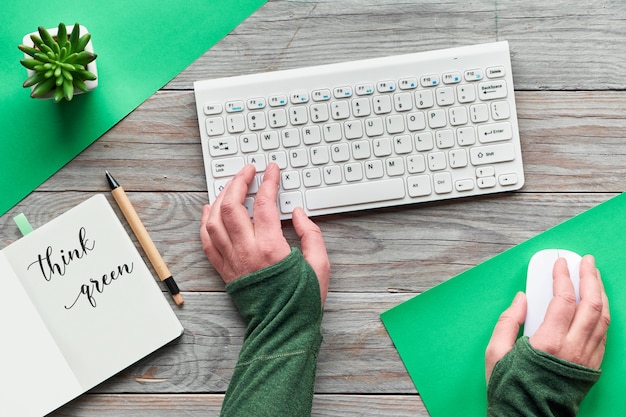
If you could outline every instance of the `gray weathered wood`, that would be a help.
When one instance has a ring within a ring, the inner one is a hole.
[[[346,0],[271,0],[241,25],[0,219],[0,244],[2,248],[19,237],[11,217],[24,211],[35,226],[45,223],[96,192],[108,193],[103,171],[108,168],[124,186],[183,291],[187,302],[182,309],[173,307],[187,330],[179,340],[147,357],[56,412],[53,417],[128,416],[217,416],[241,343],[244,325],[225,292],[223,283],[201,252],[198,231],[201,206],[208,202],[194,100],[193,81],[205,79],[502,40],[509,40],[526,178],[524,189],[514,193],[438,203],[315,218],[324,234],[332,266],[330,290],[323,323],[324,342],[320,353],[313,416],[428,416],[422,402],[379,319],[379,313],[527,239],[618,194],[626,188],[626,81],[622,74],[626,64],[626,3],[621,0],[558,1]],[[298,241],[289,221],[284,224],[286,237],[295,245]]]

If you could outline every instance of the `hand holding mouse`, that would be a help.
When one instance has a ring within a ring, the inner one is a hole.
[[[592,256],[587,255],[582,258],[580,265],[580,301],[577,305],[574,287],[570,280],[566,260],[560,259],[556,260],[553,271],[553,290],[554,296],[549,305],[543,322],[529,341],[534,348],[574,363],[592,368],[599,368],[604,355],[606,335],[610,320],[608,300],[598,271],[595,266],[595,261]],[[502,313],[496,325],[486,351],[486,374],[488,382],[496,363],[511,350],[526,316],[526,297],[524,293],[518,293],[510,307]]]
[[[535,349],[540,350],[571,362],[591,368],[599,368],[604,354],[607,332],[610,320],[608,300],[601,280],[600,273],[596,267],[594,258],[590,255],[586,255],[581,261],[580,268],[580,302],[577,306],[573,286],[570,280],[567,265],[564,259],[558,259],[554,267],[554,297],[549,306],[544,321],[534,335],[530,337],[530,343]]]

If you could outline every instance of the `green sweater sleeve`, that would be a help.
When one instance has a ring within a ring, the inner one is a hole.
[[[527,337],[523,337],[517,340],[513,349],[496,364],[489,382],[487,395],[488,399],[488,417],[515,417],[519,416],[538,417],[565,417],[576,416],[581,401],[592,386],[600,378],[600,371],[575,364],[537,350],[531,346]]]
[[[288,257],[276,264],[236,280],[225,287],[247,324],[243,345],[222,406],[221,417],[277,416],[309,417],[311,413],[317,358],[322,339],[321,330],[322,308],[319,284],[315,273],[303,257],[300,251],[294,248]]]

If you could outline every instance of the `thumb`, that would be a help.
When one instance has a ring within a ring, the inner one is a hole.
[[[524,323],[526,314],[526,297],[524,293],[518,291],[511,305],[501,314],[495,327],[489,343],[487,347],[485,356],[486,366],[486,376],[488,382],[491,374],[496,363],[512,349],[518,335],[520,326]]]
[[[319,281],[322,304],[324,304],[328,290],[330,271],[330,264],[322,234],[320,228],[313,222],[308,217],[302,208],[298,207],[292,212],[292,221],[296,232],[301,242],[302,252],[305,259],[310,265],[316,274]]]

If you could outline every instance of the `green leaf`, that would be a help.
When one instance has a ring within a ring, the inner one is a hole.
[[[82,65],[86,65],[96,59],[97,55],[91,52],[85,51],[83,51],[79,53],[75,61],[73,62]]]
[[[35,59],[23,59],[19,62],[25,67],[32,70],[36,70],[35,67],[39,65],[40,65],[40,61],[39,61]]]
[[[32,34],[31,33],[30,38],[34,45],[36,45],[39,49],[40,47],[40,46],[44,44],[43,40],[38,36],[36,34]]]
[[[76,49],[80,35],[80,25],[76,22],[71,33],[70,38],[70,43],[71,47],[70,49],[70,53],[76,52]]]
[[[59,55],[59,61],[64,61],[67,55],[67,47],[65,46],[63,46]]]
[[[64,47],[68,40],[66,27],[64,23],[59,23],[57,34],[57,42],[60,48]]]
[[[96,75],[88,71],[84,70],[79,70],[75,72],[81,79],[86,80],[94,80],[97,78]]]
[[[50,58],[45,54],[41,52],[37,52],[34,54],[34,58],[42,62],[47,63],[51,62]]]
[[[40,72],[38,72],[28,77],[23,84],[23,87],[30,87],[46,79],[44,74]]]
[[[64,67],[63,66],[62,73],[65,79],[69,80],[67,81],[72,81],[73,79],[72,73]]]
[[[88,33],[80,37],[77,43],[77,48],[76,46],[75,52],[82,52],[85,48],[91,37],[92,36]]]
[[[64,62],[68,64],[71,64],[75,62],[78,56],[78,54],[76,53],[71,53],[65,60]]]
[[[54,102],[57,103],[61,101],[64,95],[64,91],[63,86],[57,86],[55,89],[53,99],[54,97]]]
[[[74,86],[84,92],[87,92],[88,90],[88,89],[84,81],[79,78],[74,78],[73,82]]]
[[[44,27],[40,26],[39,25],[38,30],[38,31],[44,43],[48,46],[53,50],[55,50],[55,45],[58,49],[58,45],[50,34]]]
[[[63,89],[65,98],[69,101],[72,100],[74,93],[74,86],[72,82],[68,80],[66,80],[63,84]]]
[[[26,45],[21,44],[17,46],[21,51],[34,58],[36,54],[41,53],[41,52],[34,48],[30,47]]]
[[[53,78],[48,78],[48,79],[37,84],[35,88],[33,90],[31,94],[31,97],[40,97],[47,93],[48,92],[54,87],[55,83],[55,79]]]
[[[49,47],[46,45],[42,43],[43,44],[39,45],[40,50],[50,56],[51,55],[55,55],[53,50]]]

